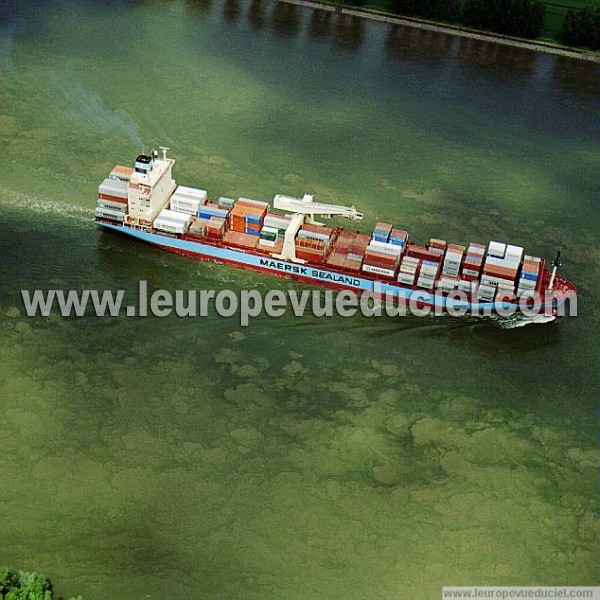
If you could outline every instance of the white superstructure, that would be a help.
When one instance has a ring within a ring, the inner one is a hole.
[[[164,148],[162,157],[158,157],[158,152],[153,151],[151,156],[145,155],[138,155],[135,164],[135,169],[131,175],[127,190],[128,210],[127,222],[130,224],[149,228],[161,210],[167,206],[170,197],[176,188],[176,184],[171,171],[176,160],[166,157],[166,148]]]

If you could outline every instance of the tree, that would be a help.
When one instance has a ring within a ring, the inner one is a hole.
[[[590,48],[595,50],[600,48],[600,7],[585,6],[578,9],[570,9],[567,13],[563,21],[559,39],[564,43],[570,45]]]
[[[0,568],[0,599],[5,600],[54,600],[51,580],[37,573],[21,571],[17,572],[11,571],[6,568]],[[78,599],[71,598],[71,600],[82,600],[80,596]]]

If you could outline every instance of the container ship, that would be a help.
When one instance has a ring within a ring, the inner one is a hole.
[[[516,304],[528,294],[529,307],[552,317],[562,313],[558,309],[575,294],[575,286],[557,273],[559,258],[550,263],[539,257],[525,254],[523,247],[496,241],[460,245],[433,238],[426,244],[419,244],[404,230],[387,223],[377,223],[370,234],[325,225],[314,219],[337,216],[359,222],[364,216],[354,208],[317,202],[309,193],[300,198],[278,194],[273,198],[273,208],[267,202],[246,198],[209,200],[207,191],[176,184],[172,172],[175,160],[167,155],[168,147],[137,156],[133,167],[116,165],[99,187],[95,219],[100,226],[185,256],[263,272],[320,286],[370,292],[381,299],[404,302],[418,292],[418,306],[435,308],[437,312],[466,311],[471,314],[494,316],[500,306],[506,307],[506,293],[514,294],[508,303]]]

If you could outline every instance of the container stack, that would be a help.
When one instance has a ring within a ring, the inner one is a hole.
[[[515,292],[515,281],[523,253],[523,248],[493,241],[489,244],[487,256],[485,260],[481,282],[485,286],[491,286],[500,291]]]
[[[365,249],[362,267],[362,271],[390,277],[394,277],[398,268],[403,249],[402,247],[385,242],[373,239]]]
[[[327,259],[327,264],[333,267],[344,268],[347,256],[351,249],[354,238],[356,234],[350,231],[342,230],[339,233],[335,241],[335,245]]]
[[[163,209],[155,220],[153,225],[155,229],[168,233],[175,234],[181,234],[186,233],[192,220],[192,216],[186,213],[177,212],[167,209]]]
[[[440,263],[432,261],[426,260],[422,261],[417,282],[417,286],[426,289],[433,289],[439,269]]]
[[[517,294],[520,295],[526,291],[534,291],[537,287],[541,266],[541,258],[525,255],[521,269],[520,277],[518,281]]]
[[[460,245],[450,244],[445,254],[442,266],[442,274],[439,283],[440,289],[443,291],[448,292],[458,287],[460,283],[459,274],[462,261],[466,248]]]
[[[275,247],[278,237],[278,229],[264,225],[260,233],[258,241],[259,245],[270,247]]]
[[[211,239],[218,240],[222,239],[225,232],[226,224],[226,219],[221,218],[213,216],[212,215],[208,221],[206,229],[206,236]]]
[[[202,206],[206,203],[207,197],[207,193],[205,190],[201,190],[184,186],[178,186],[172,197],[171,195],[170,206],[171,210],[185,213],[193,215],[197,215]]]
[[[217,206],[222,209],[229,211],[233,208],[235,202],[233,199],[225,197],[220,197],[217,202]]]
[[[231,211],[232,222],[231,225],[233,231],[253,235],[258,237],[263,226],[264,219],[267,213],[268,203],[244,198],[240,198]]]
[[[345,230],[341,230],[336,238],[334,247],[327,259],[327,264],[334,267],[343,268],[352,271],[358,271],[361,269],[364,253],[371,240],[369,236]]]
[[[447,245],[446,241],[441,239],[431,238],[427,247],[429,251],[434,253],[442,257],[446,251],[446,247]]]
[[[415,281],[420,262],[418,258],[407,256],[405,256],[402,260],[397,278],[397,281],[402,284],[409,286],[414,286]]]
[[[205,236],[209,222],[209,219],[201,218],[195,217],[197,218],[193,218],[189,227],[189,234],[194,237],[199,236]]]
[[[272,228],[277,230],[277,235],[278,239],[284,239],[285,232],[291,221],[291,217],[285,215],[279,215],[271,213],[267,213],[264,219],[264,226]]]
[[[123,179],[109,178],[104,180],[98,189],[98,195],[97,206],[95,213],[95,217],[122,223],[123,223],[126,215],[128,205],[127,194],[128,182]]]
[[[344,260],[344,268],[345,268],[351,271],[360,271],[363,261],[365,252],[368,247],[371,240],[367,235],[356,233],[352,239]]]
[[[450,244],[445,254],[443,262],[442,275],[455,278],[458,278],[462,261],[465,251],[465,247],[460,245]]]
[[[485,246],[477,243],[471,243],[467,250],[466,256],[463,262],[461,277],[465,281],[469,282],[478,280],[482,267],[485,255]]]
[[[427,249],[427,248],[413,244],[408,244],[406,252],[407,255],[418,259],[422,261],[424,260],[439,263],[441,260],[441,256],[438,254]]]
[[[326,255],[331,243],[333,232],[332,228],[311,224],[304,224],[298,232],[295,243],[295,252],[297,257],[307,261],[320,263],[324,262]]]
[[[408,242],[408,233],[404,230],[400,230],[393,228],[390,233],[388,241],[390,244],[399,246],[404,248]]]
[[[478,286],[477,295],[477,299],[482,301],[489,302],[493,301],[496,293],[496,287],[482,284]]]
[[[209,219],[213,218],[220,219],[226,221],[229,215],[229,211],[225,209],[220,208],[216,205],[211,203],[201,206],[197,212],[197,217],[201,219]]]
[[[392,231],[392,225],[386,223],[378,222],[375,226],[372,236],[372,240],[379,242],[388,243],[390,235]]]
[[[320,263],[324,262],[326,250],[325,242],[310,238],[306,238],[296,237],[295,250],[296,257],[311,262]]]
[[[444,292],[449,292],[459,287],[460,283],[459,279],[455,277],[451,277],[442,275],[439,280],[438,285],[440,290]]]

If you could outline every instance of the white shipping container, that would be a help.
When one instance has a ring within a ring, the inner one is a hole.
[[[200,203],[201,204],[205,204],[207,199],[205,196],[196,194],[188,193],[178,188],[172,195],[172,198],[187,200],[192,200]]]
[[[164,220],[170,220],[172,221],[189,223],[191,219],[191,216],[187,214],[170,210],[165,208],[165,209],[161,210],[157,218]]]
[[[467,291],[467,292],[472,290],[472,284],[473,282],[466,281],[464,280],[460,280],[458,284],[458,289],[462,290],[463,291]]]
[[[127,193],[128,183],[125,181],[110,179],[105,179],[98,188],[98,193],[117,197],[127,199]]]
[[[523,247],[519,247],[514,245],[507,245],[506,250],[506,254],[505,252],[506,257],[510,256],[516,258],[520,261],[523,255]]]
[[[498,277],[490,275],[483,274],[481,278],[482,282],[485,280],[489,280],[490,282],[499,283],[504,283],[514,285],[514,280],[505,278],[503,277]]]
[[[127,204],[105,200],[101,199],[97,201],[97,206],[101,208],[105,208],[125,213],[127,210]]]
[[[480,285],[477,294],[477,298],[481,300],[486,300],[488,301],[493,299],[496,292],[496,288],[489,286]]]
[[[416,272],[418,268],[418,265],[410,264],[411,263],[407,264],[402,263],[400,267],[402,271],[409,272]]]
[[[267,226],[263,226],[261,232],[268,233],[272,233],[270,234],[277,235],[278,233],[278,229],[273,227]]]
[[[198,213],[196,208],[185,205],[178,204],[176,203],[172,203],[171,206],[171,210],[175,212],[191,215],[189,216],[194,216]]]
[[[179,185],[175,192],[176,194],[180,192],[184,194],[196,197],[203,201],[207,200],[207,191],[195,188]]]
[[[541,261],[541,258],[532,256],[530,255],[525,255],[524,258],[525,260],[532,261],[538,263],[542,262]]]
[[[123,212],[111,209],[109,208],[99,207],[95,209],[95,217],[116,221],[123,222],[125,217],[125,213]]]
[[[476,246],[472,243],[471,243],[468,248],[467,253],[470,254],[483,256],[485,253],[485,248],[483,247]]]
[[[282,216],[277,216],[267,215],[264,219],[264,224],[268,226],[274,227],[279,229],[283,228],[284,229],[288,227],[291,221],[290,219],[287,219]]]
[[[186,232],[187,226],[184,222],[175,222],[175,221],[157,218],[154,222],[153,226],[155,229],[169,233],[176,233],[181,234]]]
[[[470,269],[463,269],[463,274],[465,275],[477,277],[479,275],[480,271],[478,271]]]
[[[459,264],[448,263],[444,263],[444,264],[442,268],[443,271],[449,271],[458,272],[460,267]]]
[[[490,241],[488,248],[488,255],[499,258],[504,258],[506,250],[506,244],[494,241]]]
[[[537,284],[537,282],[532,281],[524,279],[520,279],[518,283],[518,287],[526,289],[535,289]]]
[[[402,247],[395,245],[389,243],[372,240],[369,244],[368,249],[372,250],[377,252],[377,251],[396,256],[400,256],[402,253]]]
[[[503,267],[501,268],[517,269],[520,263],[519,259],[515,257],[508,257],[501,259],[494,257],[488,256],[485,261],[485,265],[496,266]]]
[[[408,285],[413,285],[414,283],[414,275],[410,275],[402,273],[400,273],[397,278],[397,281],[403,284]]]
[[[514,291],[515,287],[514,284],[504,283],[505,282],[490,281],[483,278],[482,279],[481,283],[484,285],[492,287],[496,287],[499,289],[501,289],[509,291]]]
[[[393,277],[395,273],[393,270],[384,269],[379,267],[372,266],[367,264],[363,264],[362,269],[363,271],[386,276]]]
[[[273,241],[262,238],[259,237],[258,243],[261,245],[269,247],[275,247],[276,243],[277,242]]]

